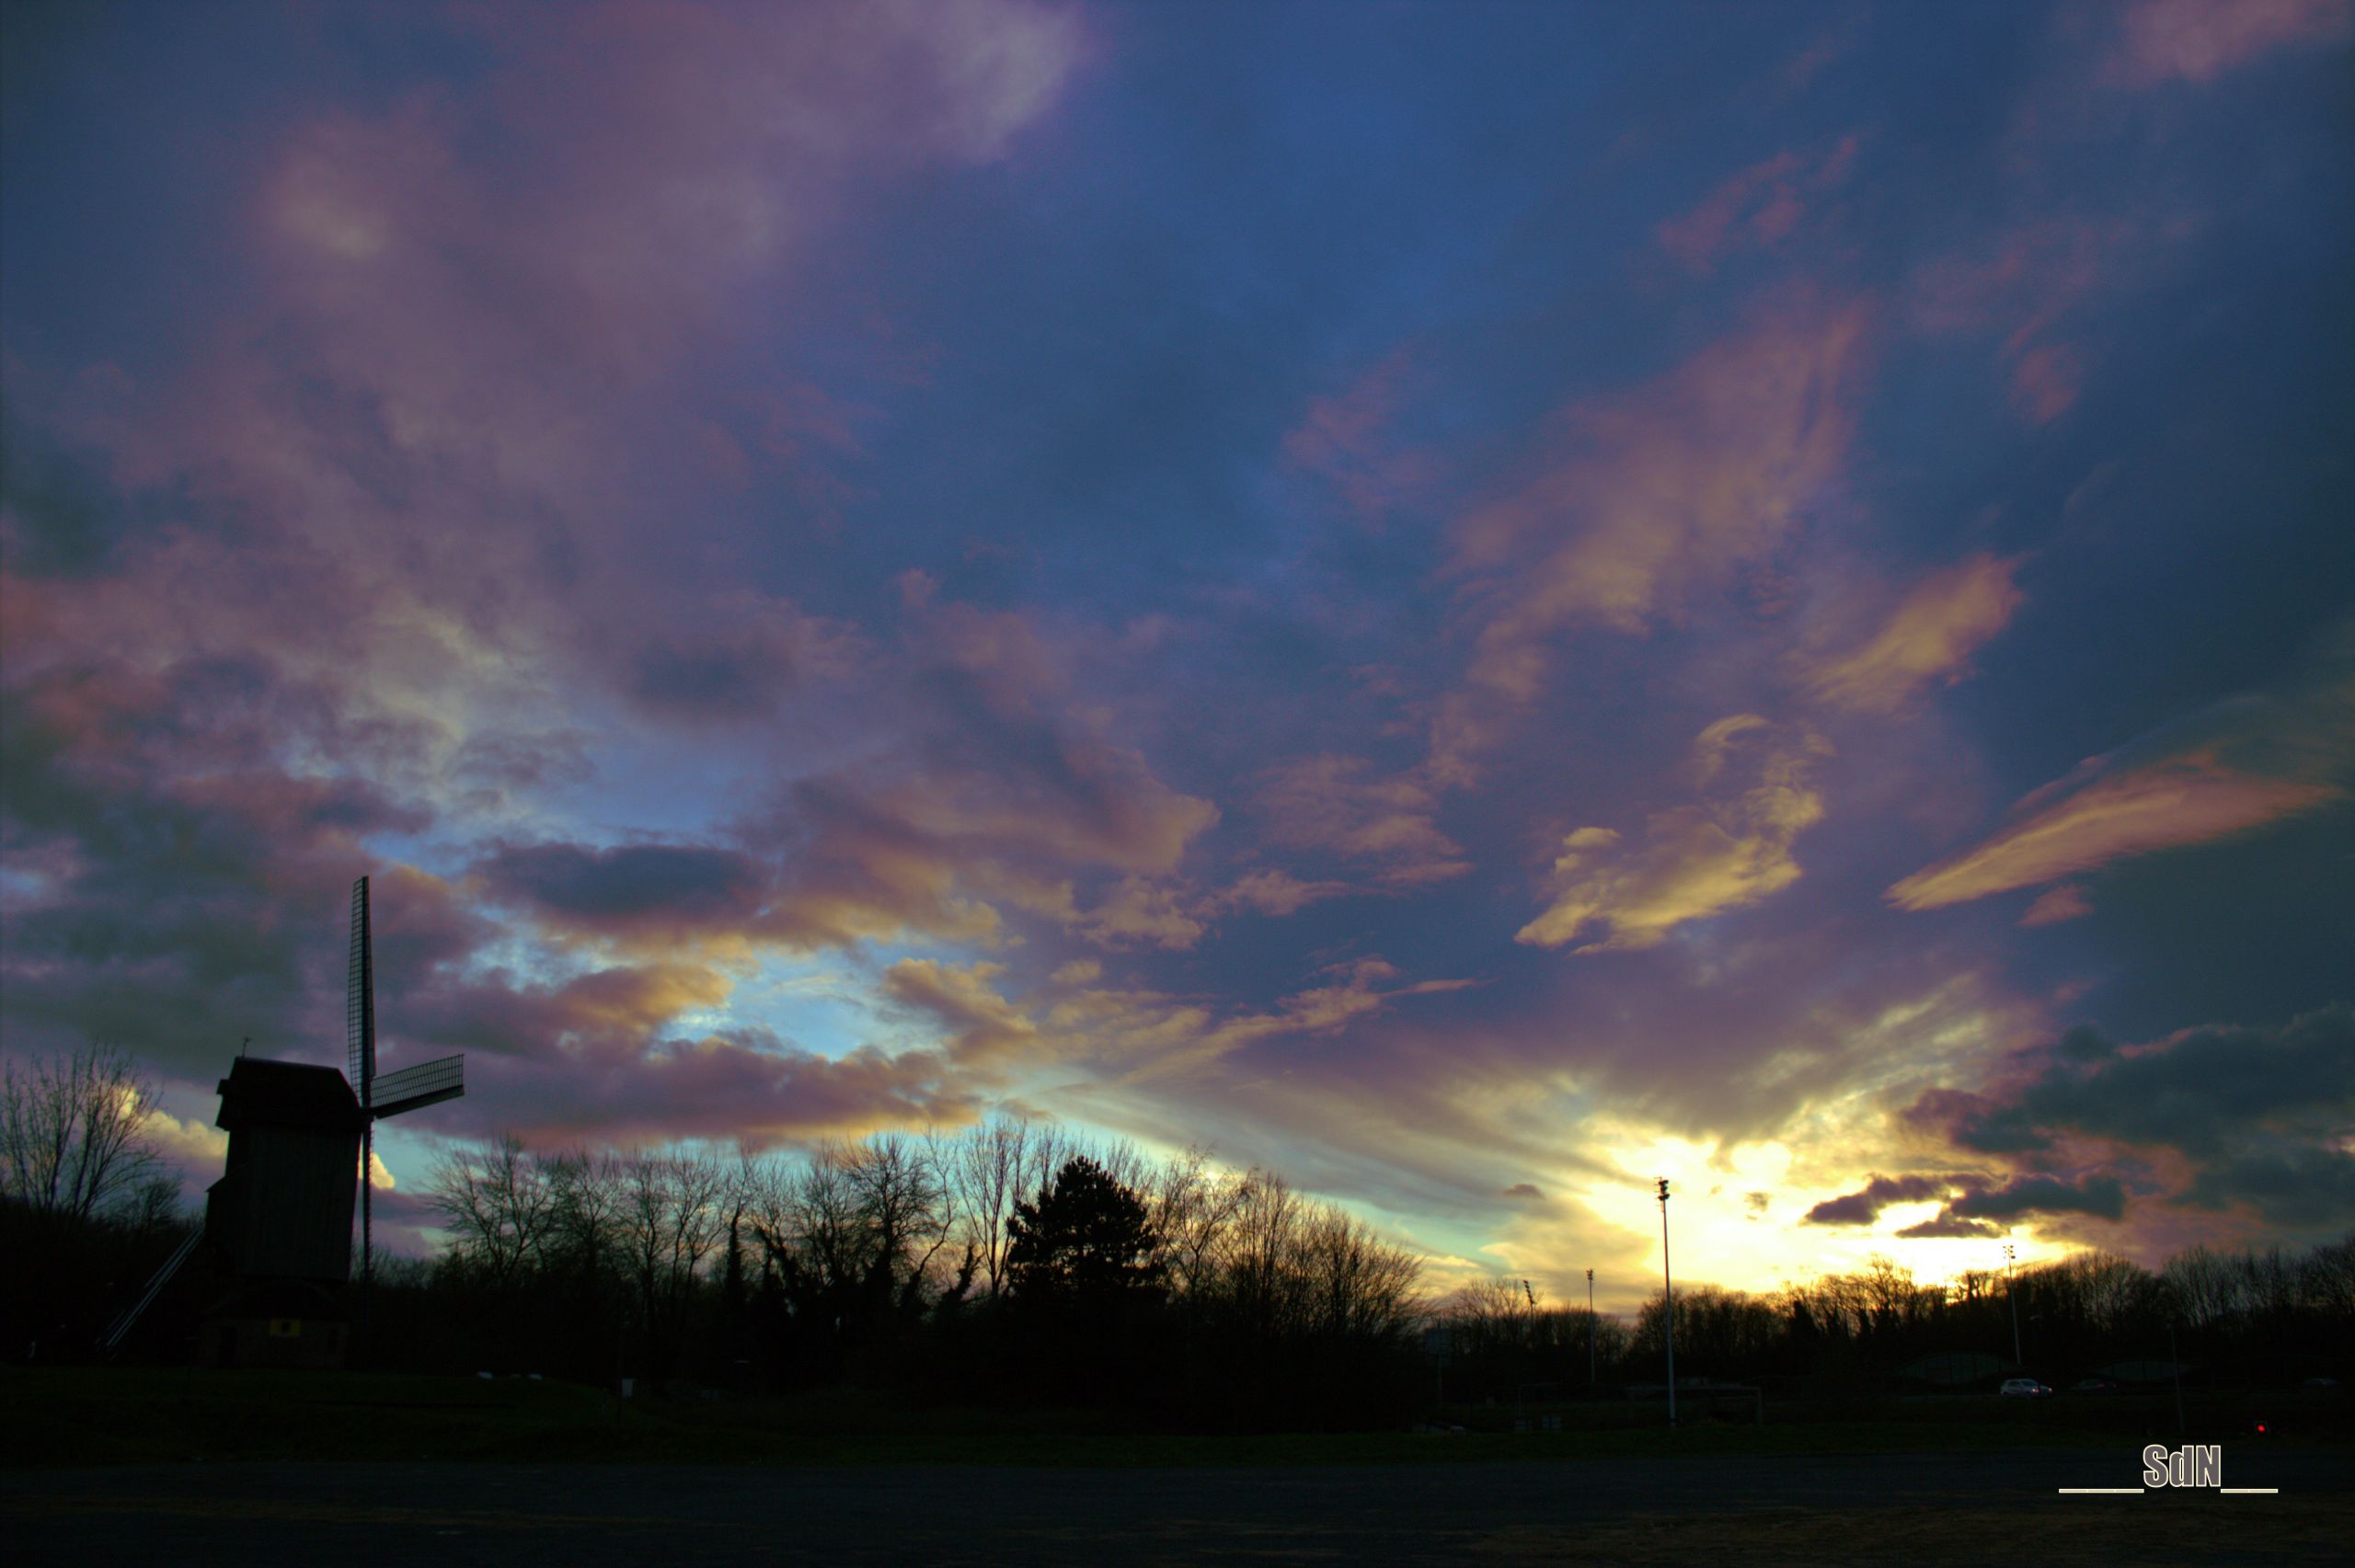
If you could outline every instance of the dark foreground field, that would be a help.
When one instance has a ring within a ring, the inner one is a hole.
[[[2286,1439],[2218,1430],[2228,1486],[2280,1488],[2275,1495],[2060,1496],[2057,1487],[2135,1485],[2145,1407],[1999,1409],[1986,1403],[1888,1407],[1888,1418],[1671,1431],[1592,1428],[1555,1435],[1370,1434],[1346,1436],[1178,1437],[1000,1427],[949,1412],[879,1424],[854,1404],[626,1406],[598,1391],[536,1384],[389,1379],[239,1379],[182,1374],[1,1374],[0,1536],[10,1562],[270,1564],[911,1562],[1741,1563],[2271,1563],[2341,1562],[2355,1528],[2355,1449],[2323,1429]]]
[[[1808,1456],[1223,1468],[536,1466],[247,1464],[11,1472],[0,1479],[0,1516],[14,1560],[35,1563],[335,1564],[896,1562],[923,1563],[1442,1562],[1823,1563],[2271,1563],[2342,1562],[2355,1519],[2340,1454],[2274,1449],[2244,1460],[2226,1451],[2227,1482],[2281,1486],[2279,1496],[2058,1497],[2056,1485],[2131,1482],[2131,1455]]]

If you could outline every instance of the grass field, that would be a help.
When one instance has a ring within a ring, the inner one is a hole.
[[[1657,1407],[1598,1404],[1556,1407],[1568,1431],[1191,1436],[1132,1431],[1097,1412],[910,1408],[844,1390],[783,1400],[625,1401],[606,1391],[551,1381],[336,1374],[17,1368],[0,1371],[0,1460],[12,1468],[285,1459],[852,1464],[1300,1465],[1696,1454],[1852,1454],[2116,1447],[2123,1440],[2180,1442],[2172,1399],[2062,1400],[2027,1404],[1986,1399],[1864,1402],[1770,1409],[1765,1426],[1717,1424],[1667,1430]],[[2355,1442],[2344,1402],[2298,1393],[2200,1396],[2189,1407],[2191,1438],[2244,1440],[2264,1418],[2279,1441]],[[1448,1413],[1468,1427],[1510,1427],[1511,1410],[1483,1405]]]

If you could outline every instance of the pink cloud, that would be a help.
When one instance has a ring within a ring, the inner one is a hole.
[[[1745,249],[1770,248],[1787,237],[1805,217],[1808,202],[1844,181],[1858,147],[1857,138],[1851,134],[1823,155],[1806,157],[1788,149],[1731,175],[1689,210],[1659,224],[1654,232],[1657,243],[1689,271],[1705,275],[1724,257]]]
[[[1917,329],[1935,334],[1999,332],[2014,405],[2031,421],[2047,424],[2073,407],[2085,378],[2085,349],[2071,338],[2071,323],[2084,303],[2102,289],[2124,286],[2135,277],[2131,258],[2153,239],[2145,225],[2125,223],[2099,224],[2074,219],[2045,222],[2015,231],[1984,253],[1942,258],[1920,269],[1912,284],[1912,318]]]
[[[1819,696],[1840,706],[1865,712],[1893,713],[1931,682],[1952,684],[1968,674],[1970,655],[2002,630],[2023,598],[2013,578],[2020,562],[1981,554],[1930,576],[1909,591],[1869,640],[1844,655],[1816,663],[1808,678],[1810,689]]]
[[[1682,618],[1697,600],[1765,563],[1836,489],[1844,472],[1867,351],[1867,310],[1849,304],[1776,308],[1650,382],[1619,394],[1581,400],[1558,414],[1534,450],[1534,476],[1456,523],[1453,555],[1479,629],[1465,686],[1442,702],[1434,724],[1433,776],[1453,783],[1468,777],[1469,757],[1494,742],[1513,712],[1540,694],[1557,635],[1585,626],[1633,635]]]
[[[2343,799],[2346,792],[2327,783],[2256,775],[2227,766],[2211,752],[2198,752],[2095,780],[2066,793],[1972,848],[1900,880],[1887,891],[1890,901],[1906,910],[1933,909],[2072,876],[2125,858],[2226,837]]]
[[[1403,348],[1367,372],[1338,394],[1312,399],[1301,421],[1284,435],[1281,448],[1287,464],[1322,479],[1361,522],[1375,523],[1415,500],[1428,490],[1438,473],[1437,460],[1430,451],[1401,444],[1395,431],[1413,374],[1411,352]]]
[[[2339,44],[2355,33],[2355,7],[2346,0],[2142,0],[2117,12],[2117,31],[2101,71],[2106,81],[2122,87],[2145,88],[2174,82],[2205,83],[2287,47]]]

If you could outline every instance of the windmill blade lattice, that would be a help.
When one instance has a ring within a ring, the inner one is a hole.
[[[375,1063],[374,995],[370,921],[369,878],[363,875],[353,883],[349,948],[346,1023],[347,1027],[348,1077],[364,1109],[372,1106]]]

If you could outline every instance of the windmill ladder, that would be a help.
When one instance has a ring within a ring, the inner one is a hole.
[[[203,1238],[203,1230],[200,1228],[191,1232],[176,1249],[150,1280],[142,1295],[111,1326],[100,1342],[100,1348],[110,1355],[116,1350],[136,1322],[178,1271],[194,1253]]]

